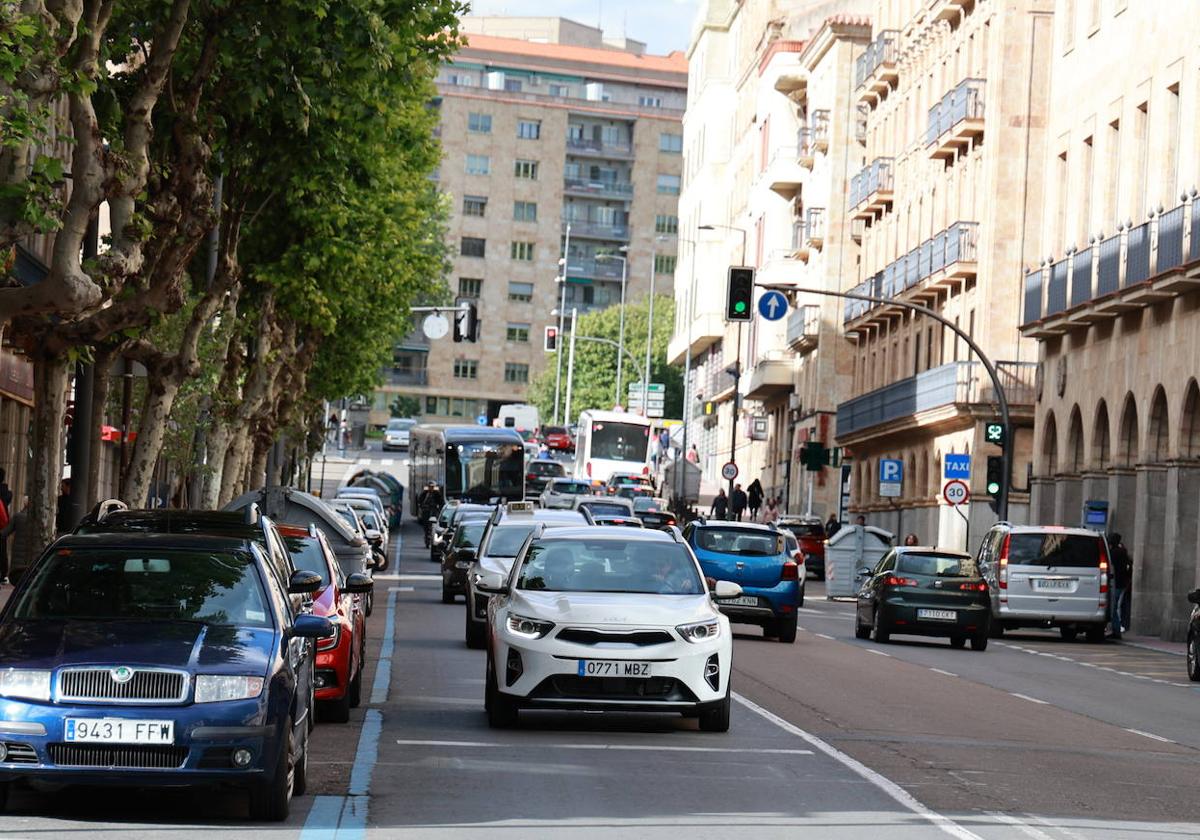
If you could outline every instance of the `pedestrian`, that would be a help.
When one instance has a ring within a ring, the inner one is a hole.
[[[747,506],[748,498],[740,483],[735,486],[730,498],[730,504],[731,518],[735,521],[741,521]]]
[[[57,499],[56,510],[56,530],[59,535],[71,530],[71,506],[70,502],[71,478],[61,480],[60,489],[60,494]]]
[[[751,520],[758,521],[758,516],[764,497],[764,492],[760,481],[756,478],[747,489],[748,506]]]
[[[710,511],[710,515],[717,519],[722,520],[727,519],[728,505],[728,499],[722,487],[714,499]]]
[[[760,520],[762,524],[769,524],[778,520],[780,512],[779,501],[777,498],[770,498],[767,502],[763,510]]]
[[[692,463],[699,463],[699,457],[697,449],[695,444],[693,444],[687,454],[687,460]]]
[[[669,431],[664,428],[659,434],[658,439],[660,455],[660,459],[664,463],[669,456],[671,447]]]
[[[1124,630],[1128,629],[1130,612],[1132,574],[1133,569],[1131,556],[1122,541],[1122,536],[1118,533],[1113,533],[1108,539],[1112,566],[1113,591],[1111,601],[1111,616],[1112,638],[1120,639]]]
[[[865,516],[860,514],[856,517],[855,522],[856,526],[866,526],[866,521]]]
[[[29,526],[29,500],[26,496],[21,510],[13,515],[0,531],[0,543],[6,548],[0,560],[0,584],[5,584],[20,579],[20,577],[33,561],[32,530]],[[12,537],[11,551],[8,550],[8,540]]]
[[[904,539],[904,546],[915,546],[919,545],[919,541],[916,534],[909,532]]]
[[[827,539],[833,537],[842,526],[835,515],[831,513],[825,524],[825,535]]]

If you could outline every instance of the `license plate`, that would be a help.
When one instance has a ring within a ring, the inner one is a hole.
[[[1067,579],[1033,579],[1034,588],[1038,590],[1048,590],[1055,591],[1072,589],[1074,581]]]
[[[917,609],[917,619],[922,620],[957,621],[957,612],[953,610],[925,609]]]
[[[578,660],[577,676],[616,677],[649,678],[651,674],[651,662],[624,661],[586,660]]]
[[[753,596],[743,596],[741,597],[726,599],[722,599],[718,601],[718,605],[729,606],[758,606],[758,598]]]
[[[87,743],[164,744],[173,744],[173,721],[157,720],[66,718],[64,740],[68,742]]]

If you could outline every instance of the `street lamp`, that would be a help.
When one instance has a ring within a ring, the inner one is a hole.
[[[655,286],[657,253],[656,246],[658,242],[666,241],[671,237],[660,235],[655,237],[651,252],[647,336],[647,342],[645,362],[645,372],[642,385],[642,415],[649,418],[648,398],[651,370]]]
[[[628,246],[622,246],[618,249],[622,255],[614,254],[600,254],[595,258],[599,260],[620,261],[622,269],[619,321],[619,348],[623,351],[624,347],[625,312],[628,257],[627,259]],[[618,356],[614,405],[621,404],[621,391],[623,367],[623,352],[618,352]]]
[[[558,263],[560,270],[555,279],[561,286],[557,339],[560,343],[563,335],[565,304],[571,224],[566,224],[562,256]],[[562,355],[556,346],[556,372],[554,414],[556,423],[560,423],[559,416],[560,396],[562,372]]]

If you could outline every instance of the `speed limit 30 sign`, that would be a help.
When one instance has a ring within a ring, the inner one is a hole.
[[[969,487],[963,480],[953,479],[946,482],[942,489],[942,495],[947,504],[954,506],[958,506],[967,502],[969,498]]]
[[[738,466],[733,462],[731,461],[724,464],[721,469],[721,477],[727,481],[732,481],[737,478],[739,471]]]

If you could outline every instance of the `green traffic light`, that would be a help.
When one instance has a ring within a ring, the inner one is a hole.
[[[994,496],[998,494],[1000,490],[1000,486],[998,482],[989,482],[987,485],[987,490],[988,494]]]
[[[734,304],[734,309],[738,314],[745,312],[747,307],[746,303],[742,301],[739,301]]]

